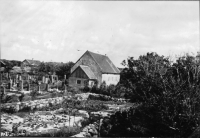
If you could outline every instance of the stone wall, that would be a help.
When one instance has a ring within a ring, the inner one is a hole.
[[[1,108],[8,109],[13,108],[16,110],[14,111],[19,111],[19,110],[24,108],[25,107],[30,107],[32,109],[36,108],[37,109],[45,107],[49,107],[50,104],[53,105],[59,104],[63,102],[64,99],[69,98],[68,96],[62,96],[64,97],[60,97],[52,98],[44,99],[29,101],[21,102],[17,102],[9,103],[1,104]]]

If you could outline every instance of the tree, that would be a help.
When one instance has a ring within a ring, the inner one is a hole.
[[[124,61],[123,63],[126,67],[122,73],[122,77],[119,83],[126,88],[128,97],[131,97],[132,102],[136,102],[140,105],[134,110],[134,114],[130,116],[127,112],[131,112],[131,110],[124,113],[120,113],[116,114],[113,118],[116,125],[113,124],[112,131],[117,131],[118,126],[122,126],[123,134],[132,134],[128,136],[159,136],[187,137],[199,126],[200,112],[200,80],[199,82],[200,74],[200,70],[199,65],[195,63],[192,56],[186,55],[185,57],[181,57],[173,64],[166,58],[155,53],[146,53],[148,55],[140,56],[138,60],[134,60],[133,57],[128,58],[128,64]],[[117,136],[123,136],[121,133]],[[125,124],[122,122],[129,122]]]
[[[66,79],[67,77],[68,79],[71,72],[70,71],[72,67],[74,64],[73,62],[66,62],[68,63],[61,64],[56,72],[56,73],[58,76],[62,76],[63,79],[64,77],[64,75],[66,75]]]

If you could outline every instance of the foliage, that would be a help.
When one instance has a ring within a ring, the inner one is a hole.
[[[114,85],[112,84],[107,86],[105,82],[105,81],[99,86],[101,87],[97,87],[97,85],[94,85],[91,89],[91,90],[86,87],[82,90],[85,92],[86,90],[86,92],[90,91],[90,92],[98,94],[102,94],[108,96],[119,98],[124,98],[124,94],[123,96],[122,94],[126,93],[126,90],[124,86],[120,84]]]
[[[63,76],[60,78],[64,79],[64,75],[66,75],[66,79],[68,79],[70,75],[70,70],[74,64],[73,62],[69,62],[61,64],[56,72],[56,74],[59,76]]]
[[[36,90],[34,90],[30,92],[30,95],[32,99],[33,100],[37,99],[36,98],[39,94],[40,93]]]
[[[106,105],[105,106],[103,101],[93,100],[81,101],[74,99],[66,99],[63,103],[63,105],[65,108],[66,109],[70,108],[71,109],[85,110],[88,111],[95,111],[106,110],[109,108]]]
[[[32,99],[32,97],[27,95],[25,95],[22,99],[22,101],[31,101]]]
[[[94,85],[91,90],[92,93],[101,94],[109,96],[112,96],[115,90],[115,86],[113,85],[111,85],[107,86],[105,81],[99,86],[101,87],[97,87],[97,85]]]
[[[3,113],[7,113],[12,114],[17,112],[15,108],[13,107],[8,108],[6,107],[1,107],[1,112]]]
[[[25,95],[23,92],[19,97],[19,100],[21,103]]]
[[[89,95],[88,98],[88,100],[94,100],[107,101],[111,101],[112,100],[110,96],[100,95]]]
[[[10,95],[12,96],[7,95],[3,95],[1,102],[2,103],[6,103],[19,102],[19,97],[15,95]]]
[[[13,60],[0,59],[6,64],[5,71],[5,72],[9,72],[14,66],[20,66],[21,65],[21,61]]]
[[[113,131],[118,132],[118,127],[121,126],[121,131],[125,133],[121,134],[118,134],[118,136],[125,136],[126,134],[130,136],[166,136],[187,137],[196,129],[199,124],[200,110],[200,78],[200,74],[199,65],[194,62],[193,57],[188,55],[181,57],[173,64],[166,58],[155,53],[146,53],[148,55],[140,56],[138,60],[134,60],[131,56],[128,60],[128,64],[124,60],[123,64],[127,67],[122,71],[120,85],[125,87],[127,92],[126,96],[131,98],[131,102],[137,102],[141,104],[141,106],[137,107],[135,111],[134,115],[127,117],[128,112],[120,113],[121,115],[118,113],[113,117],[117,126],[111,121],[111,129],[107,129],[108,135]],[[125,120],[133,123],[128,125],[124,124]]]

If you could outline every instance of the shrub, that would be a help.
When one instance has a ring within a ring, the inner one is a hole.
[[[25,95],[22,99],[22,101],[31,101],[32,99],[32,97],[27,95]]]
[[[17,112],[15,108],[13,107],[8,108],[6,107],[1,107],[1,112],[12,114]]]
[[[15,102],[19,102],[19,97],[15,95],[8,96],[8,94],[5,98],[4,102],[9,103]]]
[[[102,101],[94,100],[81,101],[73,99],[66,99],[63,103],[64,108],[68,109],[69,108],[74,109],[74,108],[76,109],[90,111],[94,111],[107,110],[108,108]]]
[[[19,97],[19,100],[21,103],[25,95],[23,92]]]
[[[31,95],[32,100],[35,100],[38,95],[40,95],[38,91],[36,90],[30,92],[30,97]]]
[[[112,100],[111,97],[110,97],[103,95],[89,95],[88,98],[88,100],[97,100],[104,101],[108,101]]]
[[[7,95],[3,95],[1,103],[9,103],[12,99],[12,97]]]
[[[134,60],[133,58],[128,58],[128,64],[124,63],[127,66],[122,73],[121,81],[121,85],[127,89],[127,96],[131,97],[132,102],[137,102],[141,104],[135,110],[133,115],[129,115],[131,110],[122,113],[118,112],[115,115],[108,124],[105,130],[107,131],[104,135],[110,136],[114,131],[118,133],[120,128],[121,132],[114,136],[141,136],[150,137],[154,136],[161,137],[187,137],[199,126],[200,112],[200,84],[200,80],[199,65],[195,63],[191,56],[182,57],[177,60],[175,64],[170,64],[168,59],[158,55],[154,53],[147,53],[147,56],[140,56],[138,60]]]
[[[29,106],[24,106],[23,108],[18,111],[21,112],[30,112],[31,111],[31,107]]]

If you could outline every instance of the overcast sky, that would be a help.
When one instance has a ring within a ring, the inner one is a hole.
[[[181,54],[188,52],[196,54],[199,49],[199,1],[123,1],[42,1],[38,0],[34,1],[16,0],[1,0],[0,4],[1,32],[0,40],[1,44],[1,58],[4,59],[15,60],[34,59],[44,61],[66,62],[71,61],[75,62],[86,50],[97,52],[97,51],[101,54],[107,54],[116,66],[121,67],[121,61],[131,56],[135,58],[148,52],[156,52],[160,55],[168,56],[169,55]]]

